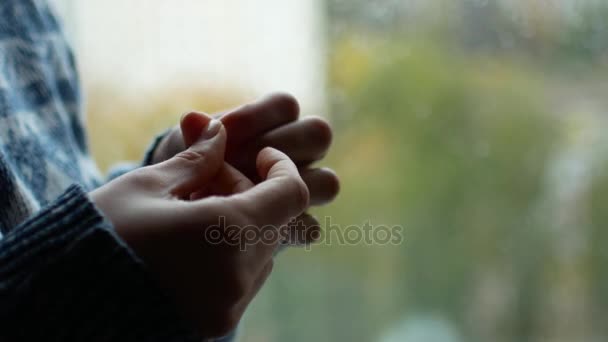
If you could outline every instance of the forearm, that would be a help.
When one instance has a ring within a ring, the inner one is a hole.
[[[0,340],[89,341],[141,340],[150,341],[197,341],[175,313],[172,304],[156,286],[141,262],[116,235],[110,225],[100,214],[80,187],[72,187],[50,206],[11,231],[0,243]]]

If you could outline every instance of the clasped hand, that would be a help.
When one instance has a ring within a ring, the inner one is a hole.
[[[178,310],[195,325],[204,337],[215,337],[224,335],[236,326],[247,306],[266,280],[273,267],[273,254],[281,240],[259,239],[260,243],[249,243],[244,249],[242,244],[210,242],[206,237],[209,229],[232,227],[259,227],[255,232],[262,235],[265,229],[289,230],[288,223],[297,217],[304,224],[295,226],[305,230],[287,236],[305,236],[296,243],[310,243],[318,233],[318,223],[305,212],[311,204],[323,204],[332,200],[338,192],[338,179],[331,170],[309,168],[311,163],[323,157],[329,146],[331,131],[325,122],[317,118],[297,120],[298,104],[288,95],[276,95],[212,118],[202,113],[190,113],[182,117],[180,124],[160,143],[154,157],[156,164],[137,169],[97,189],[90,194],[91,199],[112,223],[117,233],[146,264],[162,286],[175,300]]]

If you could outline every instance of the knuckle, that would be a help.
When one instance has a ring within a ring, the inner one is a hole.
[[[293,178],[289,178],[289,180],[287,184],[288,188],[293,195],[293,199],[294,203],[298,210],[303,210],[309,207],[310,197],[309,189],[304,182],[300,179]]]
[[[162,173],[158,171],[155,167],[147,167],[143,168],[137,169],[127,174],[129,178],[129,182],[139,189],[152,189],[161,188],[166,185],[164,177],[162,177]]]
[[[176,158],[185,162],[192,164],[203,164],[206,160],[208,157],[205,152],[201,151],[195,151],[191,149],[188,149],[177,154],[175,157]]]
[[[198,115],[202,114],[198,112],[193,110],[191,110],[183,112],[182,116],[182,120],[185,119],[190,116],[194,115]]]
[[[253,103],[246,103],[241,105],[234,111],[236,116],[238,116],[241,120],[245,120],[249,119],[251,121],[254,119],[249,114],[256,111],[256,105]]]

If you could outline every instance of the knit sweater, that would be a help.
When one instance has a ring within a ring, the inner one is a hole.
[[[98,171],[88,152],[85,134],[80,116],[81,108],[78,76],[72,54],[62,34],[60,26],[43,0],[1,0],[0,5],[0,341],[200,341],[178,315],[172,303],[155,283],[142,262],[116,234],[112,226],[89,199],[87,192],[102,184]]]

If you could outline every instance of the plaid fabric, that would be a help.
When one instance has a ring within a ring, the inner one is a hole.
[[[159,289],[141,261],[118,237],[110,224],[89,200],[87,192],[102,183],[97,170],[88,153],[84,129],[79,115],[81,110],[79,84],[73,56],[64,39],[59,25],[46,4],[38,0],[0,0],[0,341],[201,341],[177,314],[169,298]]]

